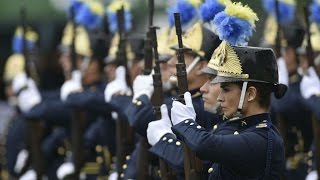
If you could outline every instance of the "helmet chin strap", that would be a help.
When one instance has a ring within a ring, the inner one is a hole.
[[[186,69],[186,73],[189,74],[190,72],[196,65],[200,60],[201,59],[200,56],[197,56],[192,62]],[[170,79],[170,82],[176,86],[177,86],[177,76],[170,76],[169,81]]]
[[[243,118],[244,116],[241,111],[242,111],[243,106],[244,102],[245,95],[248,83],[249,82],[243,82],[242,87],[240,98],[240,101],[239,102],[237,111],[230,120],[235,120]]]

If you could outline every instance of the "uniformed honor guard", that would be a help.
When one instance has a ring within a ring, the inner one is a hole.
[[[281,98],[286,90],[285,86],[278,84],[278,79],[277,66],[273,50],[253,47],[245,47],[247,39],[252,35],[252,31],[254,27],[254,22],[258,19],[251,9],[238,3],[227,5],[225,11],[217,14],[214,20],[217,33],[223,41],[213,54],[209,66],[212,69],[217,71],[217,77],[211,82],[216,83],[220,83],[221,92],[217,99],[221,104],[223,114],[230,127],[235,126],[237,127],[233,134],[223,135],[217,135],[207,131],[195,121],[195,112],[188,92],[184,94],[185,105],[175,100],[171,111],[171,118],[173,125],[172,129],[176,136],[195,152],[197,156],[203,160],[207,160],[216,163],[209,169],[210,179],[257,179],[261,178],[272,179],[279,179],[283,173],[284,163],[284,149],[282,140],[277,130],[272,124],[269,114],[267,113],[270,103],[271,93],[274,92],[277,98]],[[241,29],[246,32],[242,36],[235,36],[238,32],[231,31],[234,29]],[[231,23],[236,20],[239,23]],[[241,13],[236,13],[238,9]],[[224,29],[231,26],[232,28]]]

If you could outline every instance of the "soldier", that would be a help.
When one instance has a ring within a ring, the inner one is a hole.
[[[271,105],[271,110],[274,122],[276,123],[284,139],[287,163],[286,164],[286,178],[291,179],[301,179],[305,177],[307,168],[306,156],[312,142],[311,119],[311,113],[305,105],[299,88],[302,77],[299,73],[303,64],[300,58],[297,51],[302,44],[305,33],[305,29],[302,24],[296,17],[296,3],[293,1],[284,1],[280,0],[275,3],[269,3],[272,1],[264,1],[267,12],[271,12],[271,16],[267,21],[266,27],[265,29],[264,44],[275,48],[279,72],[279,82],[288,85],[288,91],[284,97],[279,100],[272,98]]]
[[[187,146],[197,154],[201,159],[215,162],[208,172],[211,173],[208,179],[258,179],[262,178],[271,179],[279,179],[283,173],[284,163],[284,149],[282,140],[277,130],[271,121],[270,115],[267,112],[270,105],[271,93],[274,92],[277,98],[281,98],[286,90],[285,86],[278,83],[278,76],[276,60],[273,51],[269,49],[254,47],[237,46],[237,44],[246,45],[245,39],[252,35],[250,32],[254,26],[254,22],[257,18],[250,8],[235,4],[226,5],[226,10],[216,15],[214,22],[217,27],[216,33],[224,40],[215,51],[212,57],[212,63],[209,67],[217,70],[217,77],[211,82],[216,83],[220,83],[221,92],[217,99],[221,104],[222,111],[225,119],[231,126],[237,126],[236,130],[233,134],[223,135],[217,135],[211,132],[208,132],[195,121],[195,112],[188,92],[184,94],[185,104],[175,101],[171,110],[171,117],[173,125],[172,130],[180,140],[185,142]],[[223,22],[228,21],[230,16],[241,21],[241,23],[232,24],[233,29],[249,28],[247,32],[239,38],[235,38],[233,33],[230,33],[230,29],[225,29]],[[241,8],[243,13],[247,13],[247,18],[236,13]]]

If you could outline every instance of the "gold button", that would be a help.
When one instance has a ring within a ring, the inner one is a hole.
[[[65,149],[63,147],[59,147],[58,150],[58,154],[60,155],[64,155],[65,153]]]
[[[199,125],[198,124],[197,129],[201,129],[201,126]]]
[[[181,144],[181,142],[177,141],[176,144],[178,146],[182,145]]]
[[[130,159],[130,155],[127,155],[126,158],[126,160],[129,160]]]
[[[195,124],[194,123],[190,123],[191,126]]]
[[[308,160],[308,165],[311,166],[312,164],[312,160]]]
[[[213,127],[214,130],[218,128],[217,127],[219,126],[215,125]]]
[[[120,176],[122,179],[124,176],[124,174],[122,172]]]
[[[132,103],[135,104],[138,102],[135,98],[133,101],[132,99]]]
[[[308,154],[309,157],[312,157],[313,156],[313,152],[311,151],[309,151]]]
[[[163,139],[161,140],[166,141],[167,139],[167,137],[163,137]]]
[[[139,106],[143,103],[140,101],[138,101],[137,104]]]
[[[96,159],[96,162],[100,164],[103,162],[103,158],[100,156],[99,155]]]
[[[173,142],[173,139],[169,139],[168,142],[171,143]]]
[[[102,152],[102,146],[101,145],[97,145],[96,148],[96,152]]]
[[[239,133],[240,132],[236,131],[235,130],[234,135],[238,135]]]
[[[126,169],[127,168],[127,164],[125,164],[121,167],[124,169]]]
[[[186,120],[185,123],[188,123],[189,121],[190,120]]]
[[[208,173],[212,173],[213,172],[213,168],[209,168],[208,171]]]

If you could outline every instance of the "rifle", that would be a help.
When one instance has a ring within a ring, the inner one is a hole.
[[[316,168],[318,176],[319,178],[320,172],[320,123],[313,114],[312,118],[312,122],[313,132],[315,147],[315,153],[314,155],[316,159],[317,168]],[[304,12],[306,24],[307,45],[306,50],[309,67],[313,66],[314,68],[314,55],[312,46],[311,41],[310,25],[309,18],[309,12],[307,8],[307,6],[304,7]]]
[[[156,31],[157,27],[150,27],[150,32],[152,39],[152,44],[154,52],[155,64],[153,77],[154,91],[153,98],[154,112],[156,120],[160,120],[161,118],[161,112],[160,108],[163,103],[164,100],[161,75],[160,66],[159,56],[157,48],[158,47],[157,40],[157,36]],[[161,179],[170,180],[176,179],[174,172],[172,170],[168,165],[163,159],[159,158],[160,171],[161,175]]]
[[[28,147],[30,150],[31,162],[33,166],[35,169],[37,176],[38,179],[40,179],[44,173],[44,169],[45,164],[43,160],[44,160],[44,156],[41,147],[41,140],[43,136],[43,130],[44,130],[40,123],[40,120],[32,119],[28,119],[27,122],[27,137]],[[31,77],[31,75],[33,75],[37,74],[34,66],[30,66],[33,65],[29,58],[29,50],[27,50],[26,41],[27,24],[26,19],[26,11],[25,2],[21,7],[20,12],[22,28],[22,52],[25,59],[25,70],[27,77]],[[34,74],[32,74],[31,70],[34,70]],[[34,68],[35,69],[29,70],[32,68]],[[37,77],[36,75],[35,78]]]
[[[151,179],[151,175],[152,173],[150,167],[150,161],[151,155],[149,151],[148,150],[150,147],[146,137],[140,137],[139,142],[139,153],[138,158],[139,156],[138,162],[137,179],[145,180],[150,179]],[[149,29],[146,34],[146,37],[144,47],[144,58],[145,66],[143,74],[146,75],[150,75],[152,71],[153,61],[153,54],[152,39],[150,29],[153,23],[153,21],[154,0],[150,0],[148,1],[149,9]]]
[[[187,76],[186,67],[184,57],[184,53],[190,51],[191,51],[191,49],[183,47],[182,36],[182,31],[180,18],[180,14],[178,13],[174,13],[175,23],[176,32],[178,39],[178,44],[179,46],[177,50],[177,54],[178,62],[176,65],[177,73],[176,72],[178,83],[178,90],[179,96],[178,100],[184,103],[183,94],[188,91],[188,87]],[[199,180],[201,179],[202,169],[203,169],[201,160],[197,158],[193,152],[183,143],[184,153],[184,163],[185,179],[190,180]]]
[[[73,175],[72,174],[71,179],[79,179],[79,175],[82,167],[84,163],[84,150],[83,139],[82,139],[86,122],[85,118],[85,114],[86,115],[84,111],[78,108],[72,110],[71,131],[71,142],[72,146],[71,148],[73,156],[75,171]],[[75,21],[75,11],[73,6],[72,5],[70,10],[71,14],[70,19],[72,23],[72,29],[73,33],[70,53],[72,67],[72,71],[77,70],[77,58],[75,44],[76,34],[77,25]]]
[[[119,118],[116,121],[116,149],[117,163],[118,179],[122,179],[123,167],[124,163],[125,165],[126,159],[126,155],[131,153],[134,146],[133,137],[134,137],[133,133],[133,129],[130,126],[127,120]],[[116,54],[116,59],[119,63],[117,64],[124,66],[126,70],[126,79],[127,83],[129,86],[131,85],[130,78],[127,68],[126,41],[124,27],[124,8],[122,7],[121,9],[117,11],[118,32],[120,37],[119,41],[118,50]]]
[[[275,0],[275,6],[276,14],[275,12],[276,16],[275,19],[277,23],[277,29],[275,43],[275,50],[276,58],[282,57],[281,56],[281,29],[279,21],[280,17],[279,19],[279,1],[277,0]]]
[[[306,6],[304,8],[304,12],[306,27],[307,44],[306,48],[306,52],[309,66],[314,66],[314,57],[313,48],[311,42],[310,24],[309,19],[309,12]]]

